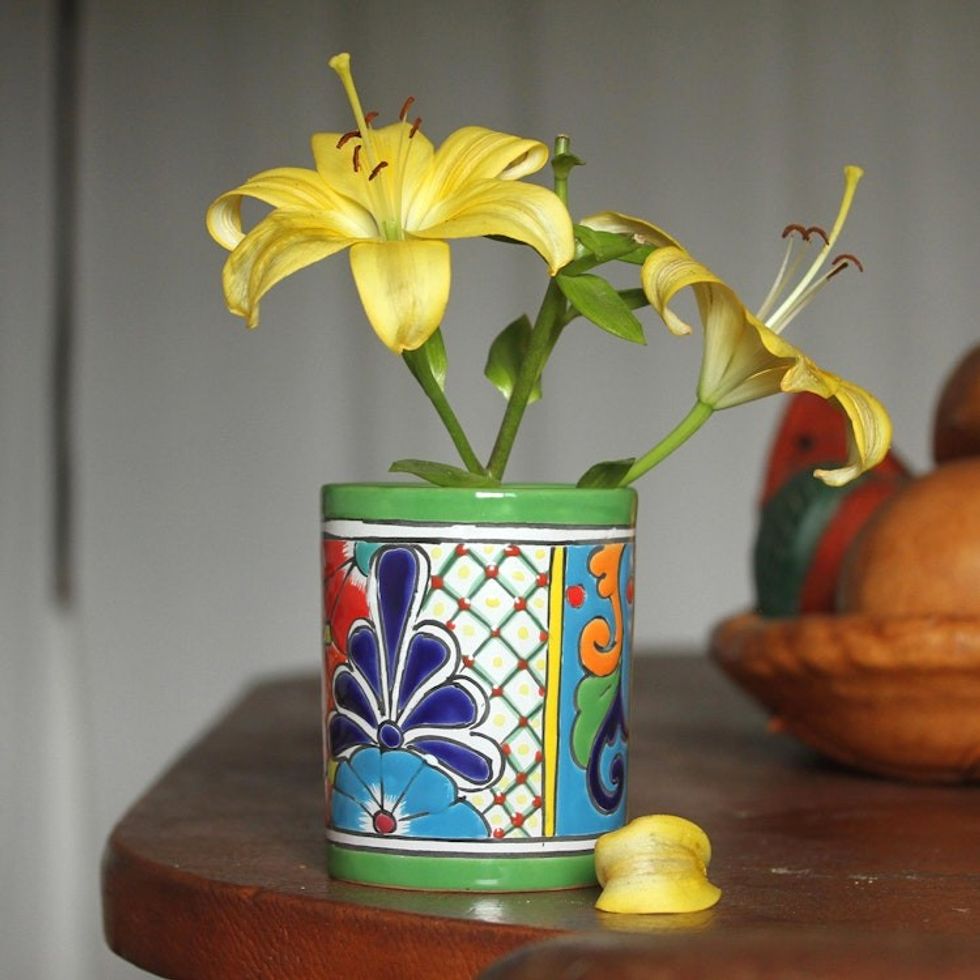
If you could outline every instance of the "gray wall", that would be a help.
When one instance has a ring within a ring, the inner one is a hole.
[[[223,254],[204,234],[203,213],[213,195],[266,166],[309,165],[308,134],[347,126],[347,110],[326,58],[350,49],[364,99],[391,115],[411,93],[433,140],[469,122],[549,139],[565,130],[588,165],[573,175],[573,210],[580,215],[608,207],[645,215],[669,228],[753,304],[764,294],[781,256],[780,230],[789,221],[826,222],[834,215],[845,162],[867,168],[843,246],[865,260],[865,276],[842,276],[789,331],[816,360],[872,388],[893,411],[898,446],[917,467],[928,466],[928,432],[936,388],[958,355],[976,340],[980,6],[969,2],[614,2],[278,2],[89,0],[82,18],[75,314],[76,596],[62,609],[50,601],[49,355],[53,241],[61,226],[52,209],[52,4],[12,0],[0,15],[3,216],[0,227],[0,733],[2,737],[0,973],[27,978],[130,976],[99,947],[96,872],[98,850],[113,820],[153,774],[257,673],[314,666],[318,661],[317,487],[327,480],[380,478],[398,455],[450,458],[451,447],[401,364],[377,343],[363,319],[342,255],[285,282],[268,295],[262,329],[251,335],[223,310],[218,283]],[[749,603],[748,556],[760,470],[780,404],[773,400],[716,416],[698,438],[641,483],[638,647],[700,646],[712,621]],[[701,339],[673,339],[649,316],[649,347],[638,351],[583,325],[563,338],[514,458],[513,479],[573,479],[595,459],[641,451],[674,423],[692,400]],[[454,250],[454,291],[444,328],[451,358],[450,392],[479,447],[489,448],[500,403],[480,374],[488,342],[505,321],[538,303],[542,270],[521,251],[467,241]],[[614,371],[623,372],[609,393],[592,393]]]

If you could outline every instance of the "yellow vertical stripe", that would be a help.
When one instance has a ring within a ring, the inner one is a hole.
[[[544,799],[544,837],[552,837],[555,833],[555,811],[557,790],[559,718],[564,592],[565,549],[557,545],[553,551],[549,580],[550,588],[546,690],[544,717]]]

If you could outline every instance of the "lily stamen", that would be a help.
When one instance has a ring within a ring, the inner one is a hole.
[[[848,264],[852,264],[856,266],[860,272],[864,272],[863,264],[860,261],[856,256],[850,253],[841,253],[831,261],[831,265],[835,266],[841,263]]]
[[[829,240],[827,232],[821,227],[816,225],[813,225],[806,228],[805,238],[808,241],[813,234],[817,234],[824,241],[825,245],[829,245]]]
[[[354,148],[352,161],[354,173],[359,172],[360,168],[359,160],[362,147],[360,143]]]
[[[415,118],[408,136],[409,139],[412,139],[416,134],[418,132],[422,122],[422,118],[419,116]]]
[[[410,107],[415,101],[415,96],[409,96],[405,101],[402,106],[398,116],[400,121],[405,121]]]
[[[372,170],[368,178],[369,181],[373,181],[383,169],[389,166],[388,162],[382,159]]]
[[[805,297],[809,299],[813,294],[810,290],[811,284],[820,271],[829,252],[839,236],[851,206],[857,185],[863,175],[861,168],[849,165],[845,170],[845,188],[834,224],[828,236],[820,226],[813,226],[806,230],[812,234],[819,234],[825,242],[808,270],[790,294],[772,316],[767,325],[778,333],[799,310],[799,301]]]
[[[797,223],[791,223],[784,228],[781,237],[788,240],[781,265],[766,297],[756,312],[758,319],[765,321],[769,312],[784,292],[788,283],[796,273],[805,254],[805,249],[800,249],[795,235],[799,235],[803,246],[809,245],[813,226],[809,228]]]
[[[373,110],[365,114],[364,118],[366,127],[370,127],[374,120],[378,117],[380,113],[377,110]]]
[[[338,150],[343,148],[343,146],[353,138],[361,138],[361,133],[358,129],[354,129],[343,134],[338,140],[336,146]]]

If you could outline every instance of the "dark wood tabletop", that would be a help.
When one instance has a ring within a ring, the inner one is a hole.
[[[765,716],[702,657],[638,657],[631,724],[630,814],[675,813],[699,822],[712,840],[714,859],[708,875],[724,892],[720,904],[707,912],[669,916],[616,916],[593,910],[597,890],[481,895],[396,891],[331,881],[325,872],[319,682],[313,677],[264,680],[256,685],[133,806],[114,829],[106,848],[103,871],[103,908],[107,942],[119,955],[160,976],[193,980],[471,977],[485,969],[494,978],[624,977],[980,977],[980,787],[906,784],[858,774],[822,761],[786,736],[767,732]]]

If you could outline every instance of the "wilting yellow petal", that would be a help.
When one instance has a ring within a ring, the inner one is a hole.
[[[395,353],[416,349],[424,343],[440,324],[448,301],[451,279],[449,246],[443,241],[403,241],[356,243],[351,250],[351,267],[360,296],[369,320],[382,342]]]
[[[782,391],[791,393],[809,391],[826,399],[836,401],[849,420],[847,465],[833,470],[815,470],[813,474],[831,486],[842,486],[877,464],[886,456],[891,441],[892,425],[884,406],[870,393],[857,385],[821,368],[781,337],[768,331],[762,340],[774,355],[784,358],[795,357],[792,367],[784,373],[780,386]]]
[[[574,243],[572,223],[567,210],[556,195],[547,189],[530,184],[485,180],[468,185],[458,194],[439,203],[428,215],[426,226],[413,232],[420,238],[442,239],[502,235],[528,244],[537,250],[547,262],[552,276],[574,256]]]
[[[257,327],[259,320],[259,303],[263,295],[283,278],[348,246],[352,240],[343,227],[337,227],[326,222],[323,216],[277,210],[268,215],[251,230],[231,253],[223,269],[223,285],[227,305],[231,313],[245,317],[249,328]]]
[[[678,241],[663,229],[643,220],[616,212],[608,211],[585,218],[580,223],[595,230],[628,235],[636,239],[638,243],[653,245],[659,247],[670,246],[681,247]]]
[[[596,873],[602,892],[595,906],[602,911],[624,913],[680,913],[701,911],[716,905],[722,892],[707,880],[706,873],[711,857],[711,847],[707,836],[695,823],[680,817],[660,814],[636,818],[623,828],[600,837],[595,848]]]

